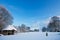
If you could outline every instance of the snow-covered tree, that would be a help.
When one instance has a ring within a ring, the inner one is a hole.
[[[57,16],[53,16],[51,19],[49,25],[48,23],[48,27],[49,31],[53,32],[60,31],[59,29],[60,27],[60,18]]]
[[[42,32],[46,32],[47,30],[46,26],[45,28],[44,26],[42,29]]]

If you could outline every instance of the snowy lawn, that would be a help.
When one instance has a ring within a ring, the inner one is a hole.
[[[58,32],[48,32],[48,36],[47,37],[45,32],[30,32],[28,33],[19,33],[15,35],[5,36],[0,36],[0,40],[60,40],[60,34],[59,36],[60,33]]]

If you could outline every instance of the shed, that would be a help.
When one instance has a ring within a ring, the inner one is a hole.
[[[17,30],[13,25],[9,25],[9,26],[3,29],[2,32],[3,35],[12,35],[16,33],[17,31]]]

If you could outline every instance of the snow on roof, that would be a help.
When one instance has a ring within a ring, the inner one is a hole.
[[[38,29],[40,28],[36,27],[32,28],[34,27],[30,28],[30,30]]]
[[[17,32],[17,30],[13,25],[9,25],[9,26],[3,29],[4,30],[16,30]]]

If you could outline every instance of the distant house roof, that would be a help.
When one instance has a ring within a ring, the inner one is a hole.
[[[3,29],[4,30],[16,30],[17,32],[17,30],[13,25],[9,25],[9,26]]]
[[[36,28],[32,28],[29,30],[40,29],[38,27],[34,27]]]

